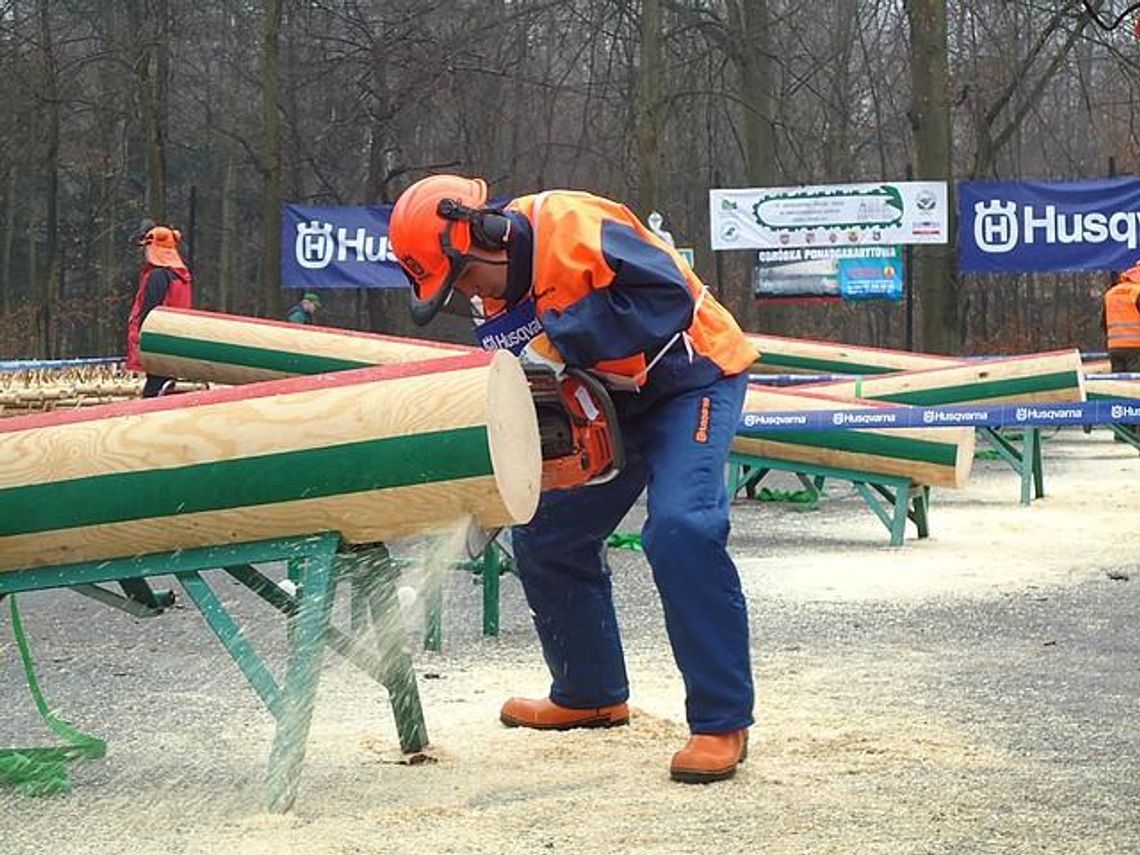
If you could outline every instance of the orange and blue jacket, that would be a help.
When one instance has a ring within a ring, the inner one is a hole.
[[[1123,273],[1116,284],[1105,293],[1104,302],[1104,316],[1107,339],[1107,350],[1112,351],[1126,349],[1140,349],[1140,264]]]
[[[700,386],[747,370],[758,356],[731,314],[716,300],[676,250],[654,234],[625,205],[583,192],[548,191],[515,199],[504,208],[513,228],[509,248],[509,292],[521,293],[520,283],[530,284],[538,321],[568,364],[631,379],[649,399]]]

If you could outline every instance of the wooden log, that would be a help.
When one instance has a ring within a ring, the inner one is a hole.
[[[760,373],[858,374],[863,375],[882,374],[905,370],[920,370],[958,364],[960,360],[949,357],[796,338],[750,334],[746,337],[759,351],[760,355],[754,367]]]
[[[115,404],[100,408],[20,417],[0,421],[0,570],[54,565],[330,531],[338,532],[349,542],[385,541],[442,528],[469,514],[488,529],[529,520],[537,505],[541,482],[541,451],[534,404],[520,363],[508,354],[474,354],[412,365],[377,367]]]
[[[476,352],[473,347],[339,329],[304,325],[193,310],[158,307],[148,314],[140,332],[140,357],[147,372],[190,380],[233,385],[287,377],[354,369],[374,365],[404,364]]]
[[[913,371],[903,371],[855,380],[830,382],[800,386],[801,390],[833,395],[920,406],[934,406],[965,403],[987,404],[1068,402],[1085,400],[1085,383],[1079,350],[1065,350],[1040,354],[952,363],[943,367]]]
[[[958,488],[966,482],[973,461],[975,433],[972,429],[951,427],[831,430],[775,430],[761,437],[737,434],[731,448],[737,453],[862,472],[906,477],[919,484]],[[805,411],[825,409],[864,409],[890,406],[875,402],[851,399],[798,390],[793,392],[754,384],[747,390],[744,411]]]
[[[1119,399],[1140,400],[1140,381],[1128,380],[1091,380],[1085,380],[1089,400]]]
[[[956,403],[1041,403],[1085,400],[1083,378],[1088,368],[1082,368],[1079,352],[1069,350],[1002,358],[974,360],[784,337],[752,335],[748,338],[761,352],[756,366],[761,372],[840,373],[865,375],[859,393],[855,392],[855,382],[838,381],[798,387],[832,394],[921,405],[938,405]]]

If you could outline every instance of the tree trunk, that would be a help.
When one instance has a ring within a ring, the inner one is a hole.
[[[6,318],[9,314],[13,304],[13,248],[16,229],[16,194],[17,190],[16,171],[15,167],[10,167],[6,179],[6,190],[4,208],[4,220],[2,238],[0,245],[0,310]]]
[[[733,43],[733,56],[740,78],[740,100],[743,112],[742,123],[746,184],[755,187],[775,186],[778,182],[775,158],[775,104],[772,56],[772,26],[769,0],[732,0],[727,7],[730,32],[739,34]],[[746,274],[740,278],[742,286],[727,292],[725,296],[729,307],[748,328],[758,328],[761,311],[751,293],[751,276]],[[775,331],[783,330],[789,321],[789,313],[780,307],[768,307],[770,322],[766,328]]]
[[[41,45],[43,64],[43,95],[46,106],[46,116],[43,167],[46,188],[45,209],[45,255],[40,293],[41,305],[41,343],[42,355],[49,358],[53,355],[55,346],[52,327],[55,303],[59,298],[60,269],[59,250],[59,178],[60,116],[58,69],[54,51],[54,38],[50,20],[48,0],[42,0],[39,7]]]
[[[166,122],[169,63],[169,12],[167,0],[159,0],[153,8],[136,0],[126,3],[129,29],[138,34],[138,52],[134,61],[136,77],[139,114],[142,127],[144,159],[146,180],[145,195],[146,215],[160,222],[167,222],[166,187]]]
[[[263,91],[263,145],[264,149],[262,211],[261,308],[264,314],[274,318],[280,315],[282,307],[280,277],[281,163],[280,122],[278,105],[279,83],[279,46],[282,15],[282,0],[269,0],[264,4],[263,59],[262,75]]]
[[[221,239],[219,265],[218,296],[219,309],[224,312],[232,312],[234,308],[235,267],[236,247],[238,240],[238,207],[237,196],[240,190],[238,184],[237,165],[232,154],[227,154],[223,181],[221,205]]]
[[[910,27],[912,91],[911,118],[915,159],[915,177],[919,180],[947,181],[949,195],[948,234],[953,235],[956,231],[952,168],[950,112],[948,86],[947,20],[945,0],[910,0],[905,4]],[[920,349],[938,353],[953,354],[959,352],[962,342],[958,309],[958,283],[953,244],[919,245],[914,250],[914,280],[920,308]]]
[[[638,147],[638,213],[643,217],[661,207],[661,180],[662,140],[664,125],[664,111],[661,96],[662,58],[662,20],[660,0],[642,0],[640,23],[640,60],[637,72],[636,136]]]

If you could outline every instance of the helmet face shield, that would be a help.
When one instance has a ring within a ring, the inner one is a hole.
[[[451,241],[451,232],[456,223],[448,222],[444,230],[439,237],[440,247],[448,266],[446,275],[443,281],[431,296],[422,300],[419,295],[420,291],[417,283],[413,281],[413,286],[410,306],[413,322],[418,326],[423,326],[430,322],[441,309],[450,304],[455,293],[455,284],[469,265],[470,256],[456,250]]]

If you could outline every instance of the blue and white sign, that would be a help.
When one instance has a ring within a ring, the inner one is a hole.
[[[958,185],[959,213],[958,247],[960,268],[964,272],[1031,272],[1128,269],[1140,258],[1140,177],[1062,182],[962,182]]]
[[[282,220],[281,278],[283,288],[309,289],[334,288],[384,288],[407,287],[408,282],[388,244],[388,224],[392,206],[345,206],[325,207],[290,205],[284,205]]]
[[[899,246],[878,248],[883,252],[877,257],[851,258],[840,258],[838,265],[838,272],[840,296],[845,300],[883,300],[900,301],[903,296],[903,262]]]
[[[527,298],[512,309],[503,312],[488,319],[477,326],[475,331],[481,347],[485,350],[508,350],[516,356],[520,354],[530,340],[542,331],[541,322],[536,318],[535,304],[533,298]]]

